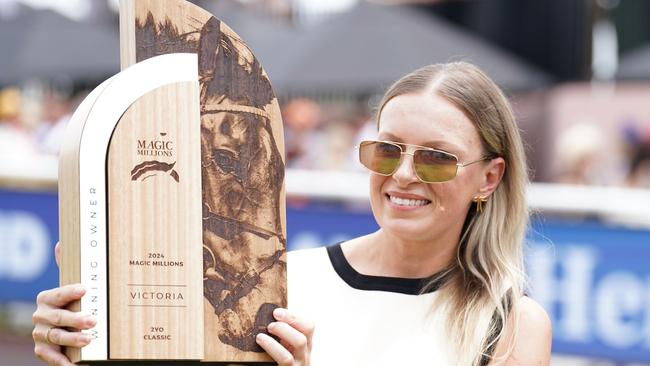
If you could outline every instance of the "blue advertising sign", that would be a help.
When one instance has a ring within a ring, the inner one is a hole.
[[[0,301],[15,300],[25,300],[34,301],[37,294],[43,289],[50,288],[58,284],[58,268],[54,260],[53,249],[58,236],[58,200],[55,192],[27,192],[7,190],[0,188]]]
[[[586,221],[556,220],[535,218],[527,239],[526,255],[531,296],[546,309],[553,323],[554,330],[553,351],[559,353],[605,358],[621,362],[650,362],[650,266],[647,262],[650,257],[650,230],[635,230]],[[57,201],[55,193],[9,191],[0,189],[0,302],[19,300],[33,301],[39,291],[58,285],[58,272],[53,257],[53,246],[58,236]],[[311,204],[299,206],[289,204],[287,210],[287,224],[288,246],[290,250],[330,244],[375,231],[378,227],[368,210],[352,210],[337,204]]]
[[[544,307],[552,318],[554,330],[554,352],[576,354],[615,359],[619,361],[650,361],[650,266],[648,262],[650,255],[650,230],[633,230],[590,222],[545,221],[537,220],[529,233],[527,257],[527,270],[530,279],[532,297]]]

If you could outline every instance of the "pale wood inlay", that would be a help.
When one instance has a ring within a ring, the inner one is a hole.
[[[196,83],[175,83],[157,89],[140,98],[123,115],[112,136],[108,159],[109,235],[110,359],[203,359],[203,337],[201,251],[201,192],[199,130],[198,89]]]

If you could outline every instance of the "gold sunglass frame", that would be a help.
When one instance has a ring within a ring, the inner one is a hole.
[[[355,147],[359,152],[359,160],[362,165],[372,173],[384,176],[391,176],[397,171],[402,163],[402,155],[409,155],[414,158],[416,152],[421,150],[432,151],[448,155],[454,158],[456,162],[456,168],[452,177],[446,180],[438,181],[428,181],[421,178],[416,169],[414,160],[411,161],[412,167],[415,174],[419,181],[429,184],[446,182],[452,180],[457,176],[459,167],[465,167],[480,162],[493,159],[496,157],[492,155],[485,155],[479,159],[464,163],[460,163],[459,159],[456,155],[443,150],[433,148],[425,146],[384,140],[363,140]],[[365,145],[371,144],[372,143],[383,143],[395,146],[400,149],[400,158],[392,172],[386,174],[375,171],[366,166],[361,160],[361,148]],[[407,147],[413,147],[416,149],[409,153],[402,146]]]

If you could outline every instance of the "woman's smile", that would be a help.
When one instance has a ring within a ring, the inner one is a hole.
[[[405,210],[410,211],[422,208],[431,204],[432,201],[422,196],[414,194],[391,191],[385,194],[385,196],[389,203],[390,207],[397,210]]]

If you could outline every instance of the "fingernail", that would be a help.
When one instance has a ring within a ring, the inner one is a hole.
[[[270,330],[275,327],[277,326],[277,322],[274,322],[270,323],[267,327],[268,330]]]
[[[262,334],[264,333],[258,333],[256,336],[256,342],[259,343],[263,343],[265,339],[264,338]]]
[[[276,308],[273,313],[276,319],[280,320],[286,317],[286,310],[282,308]]]
[[[84,322],[87,326],[92,327],[96,325],[96,320],[94,317],[90,316],[86,316],[84,319]]]
[[[91,342],[91,338],[90,336],[86,334],[82,334],[81,337],[82,342],[86,343],[87,344]]]
[[[85,293],[85,288],[83,286],[79,286],[75,288],[74,293],[75,295],[79,296]]]

